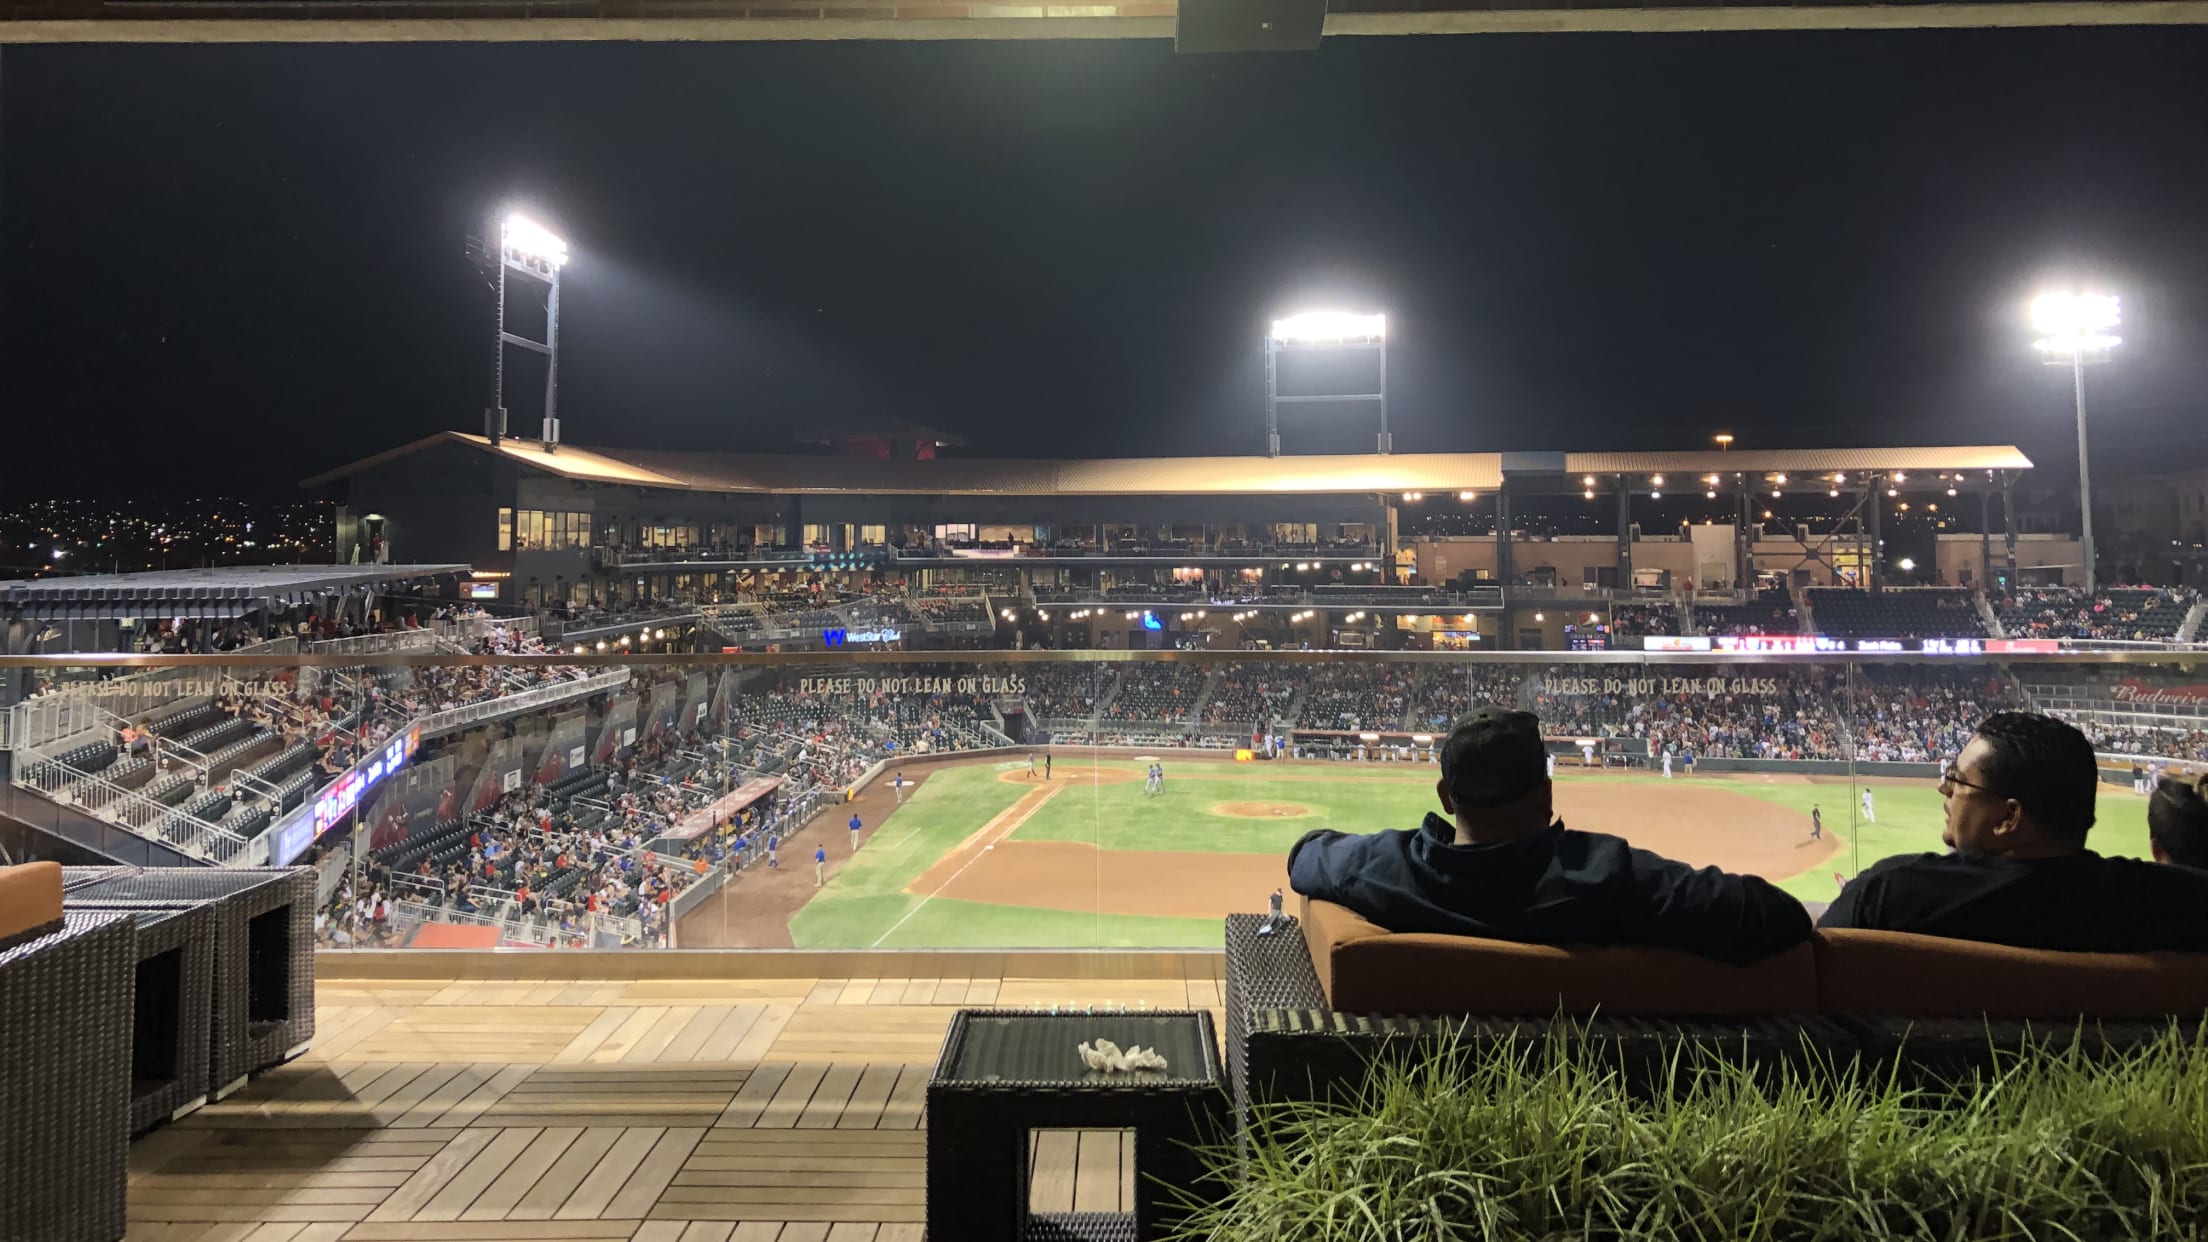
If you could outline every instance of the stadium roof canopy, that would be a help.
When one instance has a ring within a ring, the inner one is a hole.
[[[105,575],[82,575],[0,581],[0,608],[37,614],[84,616],[236,615],[271,602],[293,600],[309,594],[327,594],[375,584],[470,573],[467,565],[343,565],[333,564],[223,567]]]
[[[1057,496],[1160,495],[1297,495],[1493,490],[1506,475],[1563,473],[1905,471],[2025,469],[2033,464],[2013,446],[1597,454],[1557,453],[1445,453],[1077,459],[901,459],[708,453],[563,446],[550,452],[537,440],[508,438],[495,445],[480,435],[447,431],[303,480],[317,487],[443,444],[463,446],[554,476],[601,484],[728,494],[860,493],[865,494]]]
[[[1677,473],[1681,475],[1790,472],[1794,473],[1989,470],[2022,470],[2034,465],[2019,449],[2011,446],[1951,446],[1897,448],[1656,452],[1563,454],[1566,473],[1603,474]]]
[[[1049,496],[1322,494],[1493,489],[1501,482],[1500,459],[1495,453],[1196,457],[1104,459],[881,459],[831,456],[755,455],[560,446],[550,453],[536,440],[506,438],[494,447],[484,436],[444,432],[303,481],[317,486],[440,444],[461,444],[549,474],[586,482],[704,492],[773,494],[816,493]]]

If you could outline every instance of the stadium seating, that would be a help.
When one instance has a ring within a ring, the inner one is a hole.
[[[1285,720],[1291,708],[1297,684],[1297,670],[1285,665],[1231,664],[1220,668],[1217,680],[1203,710],[1202,721],[1205,725],[1250,727],[1269,726],[1276,720]]]
[[[1410,676],[1407,666],[1361,664],[1320,665],[1306,671],[1296,709],[1296,726],[1305,729],[1343,729],[1348,730],[1399,729],[1410,704]]]
[[[1985,637],[1986,628],[1969,591],[1944,588],[1907,588],[1872,594],[1856,589],[1812,588],[1808,593],[1813,621],[1820,633],[1842,639],[1900,639]]]
[[[1173,663],[1154,665],[1127,665],[1123,673],[1118,691],[1104,709],[1103,719],[1107,721],[1144,721],[1186,724],[1194,719],[1198,697],[1210,671],[1206,666],[1192,663]]]
[[[2081,590],[2066,588],[2023,588],[1995,601],[1995,613],[2006,635],[2017,638],[2054,638],[2167,642],[2174,639],[2198,596],[2192,591],[2155,588],[2108,588],[2090,596]]]
[[[1783,588],[1760,590],[1746,603],[1715,605],[1696,604],[1693,608],[1694,625],[1703,633],[1713,635],[1764,634],[1791,634],[1800,631],[1798,615],[1790,597]]]
[[[1673,636],[1682,633],[1682,618],[1677,607],[1668,603],[1632,603],[1614,605],[1610,618],[1611,631],[1614,637]]]

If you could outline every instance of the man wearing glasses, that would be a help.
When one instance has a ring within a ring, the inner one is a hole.
[[[2208,872],[2129,859],[2103,857],[2086,848],[2100,776],[2091,743],[2076,728],[2044,715],[2002,712],[1988,718],[1946,772],[1941,785],[1947,815],[1943,837],[1952,853],[1895,856],[1873,865],[1845,887],[1820,921],[1820,926],[1901,931],[2047,950],[2120,952],[2208,950]]]

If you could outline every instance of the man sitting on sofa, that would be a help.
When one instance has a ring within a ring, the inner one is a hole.
[[[1421,828],[1357,834],[1318,829],[1299,840],[1289,853],[1290,882],[1299,893],[1346,907],[1391,932],[1452,934],[1545,945],[1634,945],[1679,949],[1730,964],[1749,964],[1807,940],[1811,920],[1797,901],[1761,879],[1694,867],[1636,848],[1619,837],[1569,830],[1553,814],[1546,748],[1535,715],[1489,706],[1459,722],[1442,748],[1437,792],[1444,817],[1429,812]]]
[[[1953,853],[1900,855],[1882,860],[1849,882],[1821,920],[1821,926],[1909,932],[2044,950],[2109,952],[2208,951],[2208,872],[2123,858],[2103,858],[2085,847],[2094,819],[2099,770],[2090,741],[2073,726],[2043,715],[2010,712],[1990,716],[1946,772],[1941,787],[1947,815],[1943,838]]]

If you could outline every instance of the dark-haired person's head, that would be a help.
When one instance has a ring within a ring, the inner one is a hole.
[[[1509,840],[1541,831],[1552,822],[1551,782],[1547,774],[1547,751],[1538,720],[1532,713],[1484,706],[1458,722],[1443,745],[1440,758],[1441,778],[1436,787],[1443,811],[1455,819],[1458,841],[1483,844]]]
[[[2077,728],[2049,716],[2008,711],[1988,717],[1946,773],[1940,787],[1946,806],[1945,843],[1953,849],[2030,858],[2058,856],[2082,850],[2094,821],[2099,772],[2091,743]]]
[[[2148,814],[2151,850],[2157,862],[2208,869],[2208,774],[2196,780],[2165,775],[2159,780],[2149,803]]]

